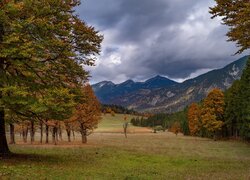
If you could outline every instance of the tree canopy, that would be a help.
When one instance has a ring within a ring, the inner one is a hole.
[[[227,40],[236,42],[239,48],[239,50],[235,53],[241,53],[246,50],[250,48],[250,30],[249,32],[250,26],[250,1],[248,0],[215,0],[216,4],[214,7],[210,8],[210,12],[213,16],[212,18],[219,16],[222,17],[222,22],[230,27],[229,31],[226,35],[230,38]]]
[[[4,124],[4,109],[21,116],[32,118],[38,117],[50,119],[63,119],[70,116],[75,105],[82,99],[84,95],[81,90],[81,86],[88,79],[88,74],[83,68],[84,65],[94,65],[94,56],[100,52],[100,45],[103,39],[93,27],[88,26],[75,14],[74,9],[81,2],[77,0],[62,1],[60,0],[6,0],[0,2],[0,89],[1,123]],[[6,139],[3,134],[4,129],[0,129],[0,154],[7,152],[1,147],[6,147]]]
[[[94,93],[91,86],[89,84],[85,86],[84,86],[82,90],[85,95],[86,95],[84,101],[80,103],[76,106],[76,111],[71,119],[77,121],[80,125],[80,132],[82,136],[82,143],[86,143],[87,141],[87,135],[89,135],[97,126],[101,118],[101,106]]]
[[[202,107],[201,114],[201,118],[203,127],[205,127],[209,132],[213,133],[214,137],[216,132],[221,129],[224,124],[224,96],[223,92],[219,89],[213,89],[204,100]]]
[[[240,83],[239,94],[234,98],[239,98],[240,101],[236,101],[238,102],[239,112],[239,120],[238,118],[239,123],[240,135],[244,137],[246,139],[250,140],[250,60],[248,60],[246,67],[243,73],[241,78]]]
[[[237,136],[239,131],[241,136],[247,139],[250,139],[250,102],[250,78],[249,80],[250,72],[250,60],[249,58],[245,69],[240,80],[235,82],[229,90],[226,95],[226,108],[225,115],[228,120],[228,123],[231,128],[231,135]],[[210,13],[214,16],[212,18],[219,16],[222,17],[222,22],[230,27],[227,36],[230,38],[227,40],[236,42],[239,48],[239,50],[235,53],[241,53],[246,50],[250,49],[250,0],[216,0],[216,5],[210,9]]]
[[[188,113],[188,123],[189,127],[190,135],[196,135],[198,132],[201,126],[200,119],[200,109],[197,103],[193,103],[189,106]]]

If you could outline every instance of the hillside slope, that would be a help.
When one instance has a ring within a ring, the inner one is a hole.
[[[98,84],[100,87],[100,83],[93,86],[97,96],[101,101],[110,104],[115,104],[125,106],[129,108],[132,108],[138,111],[163,112],[175,112],[181,110],[188,105],[193,102],[197,102],[204,98],[212,88],[219,88],[225,90],[230,87],[235,80],[240,78],[248,57],[246,56],[228,65],[221,69],[213,70],[209,72],[192,79],[185,81],[182,83],[171,82],[171,79],[169,84],[161,86],[160,82],[158,86],[151,86],[147,87],[140,84],[141,83],[136,83],[131,80],[125,82],[119,85],[116,85],[110,82],[109,82],[103,86],[106,88],[98,89],[96,87]],[[160,76],[157,76],[156,79],[159,79]],[[151,80],[147,80],[144,84],[149,81]]]

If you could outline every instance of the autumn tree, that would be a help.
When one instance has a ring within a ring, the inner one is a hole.
[[[227,34],[228,38],[229,37],[228,41],[235,41],[240,49],[236,52],[238,53],[242,53],[245,49],[246,50],[250,48],[250,33],[249,29],[250,25],[250,1],[248,0],[215,0],[216,4],[214,7],[210,8],[210,12],[213,16],[212,18],[219,16],[223,17],[222,18],[223,23],[229,26],[230,27],[229,31]]]
[[[225,106],[224,100],[224,96],[223,92],[219,89],[213,89],[204,100],[202,107],[201,114],[202,126],[206,128],[208,132],[212,133],[214,140],[216,139],[216,135],[219,130],[221,130],[221,129],[224,124],[224,104]]]
[[[175,121],[171,126],[170,131],[176,134],[177,137],[178,133],[180,133],[181,131],[181,126],[179,121]]]
[[[114,118],[115,114],[115,111],[112,110],[110,113],[112,117],[113,116]]]
[[[188,113],[188,123],[190,134],[191,135],[196,135],[200,129],[201,124],[200,119],[200,111],[199,107],[197,103],[193,103],[189,106]]]
[[[0,156],[4,156],[10,154],[7,144],[5,133],[5,110],[9,110],[20,116],[27,118],[36,118],[42,116],[43,119],[47,119],[62,120],[71,115],[74,106],[82,99],[83,95],[80,89],[82,83],[86,81],[88,76],[87,72],[82,69],[83,65],[93,65],[94,61],[93,57],[100,51],[100,45],[102,38],[94,28],[88,26],[82,21],[78,17],[74,12],[75,7],[80,4],[78,0],[67,1],[55,0],[22,0],[18,1],[8,0],[0,1]]]
[[[80,127],[80,132],[82,136],[82,143],[86,143],[87,141],[87,135],[89,135],[97,126],[101,118],[101,108],[100,104],[93,91],[91,86],[88,84],[83,87],[83,94],[85,94],[85,96],[84,101],[80,103],[76,106],[76,110],[74,114],[73,119],[74,119],[79,123]]]
[[[219,16],[222,17],[222,22],[230,27],[227,36],[230,38],[227,40],[236,42],[239,48],[239,50],[235,53],[241,53],[246,50],[249,50],[250,46],[250,33],[249,29],[250,25],[250,0],[215,0],[216,4],[214,7],[210,8],[210,12],[213,16],[212,18]],[[244,71],[241,79],[239,83],[239,91],[235,90],[238,92],[234,98],[236,98],[236,101],[232,100],[232,99],[228,101],[235,104],[235,109],[238,108],[238,113],[232,115],[238,119],[240,123],[239,127],[240,129],[240,133],[245,139],[250,139],[249,110],[250,112],[249,102],[250,92],[249,87],[250,82],[249,78],[250,66],[250,59],[248,59],[247,65]],[[232,106],[228,106],[229,109],[226,112],[227,116]]]

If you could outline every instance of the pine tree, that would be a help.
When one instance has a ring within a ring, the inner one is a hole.
[[[240,135],[244,138],[248,140],[250,140],[250,59],[249,59],[246,66],[245,70],[243,72],[242,76],[240,80],[240,92],[238,96],[240,101],[239,100],[239,105],[238,105],[240,109],[239,108],[240,116],[239,123]]]
[[[240,90],[240,80],[236,80],[230,88],[226,91],[225,96],[225,123],[228,129],[230,137],[231,136],[237,137],[239,133],[239,125],[241,108],[240,103],[240,96],[239,98]]]

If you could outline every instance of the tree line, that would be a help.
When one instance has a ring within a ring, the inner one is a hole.
[[[131,120],[131,123],[136,126],[152,127],[153,128],[161,126],[163,130],[167,129],[172,132],[176,133],[181,132],[185,135],[198,136],[203,137],[207,137],[217,139],[218,137],[223,138],[239,138],[247,140],[250,140],[250,60],[248,60],[240,80],[236,80],[230,88],[224,92],[216,88],[210,91],[205,99],[198,103],[193,103],[182,111],[177,113],[169,114],[157,114],[145,119],[144,117],[140,118],[138,117]]]
[[[84,101],[76,105],[70,118],[62,120],[44,120],[37,117],[37,119],[28,118],[24,119],[21,119],[17,116],[13,117],[13,114],[6,113],[6,121],[9,126],[10,140],[9,144],[15,144],[15,134],[20,134],[23,140],[23,142],[27,143],[28,133],[30,136],[30,141],[32,144],[35,140],[35,133],[39,131],[40,137],[39,143],[43,143],[44,139],[43,138],[45,132],[45,143],[48,144],[49,142],[49,134],[51,134],[53,143],[56,144],[64,139],[62,137],[63,131],[66,131],[68,143],[72,141],[72,135],[75,140],[75,132],[80,133],[81,135],[82,143],[87,143],[87,136],[92,133],[97,126],[101,119],[101,106],[94,93],[90,85],[85,85],[82,90],[86,96]]]
[[[102,113],[106,114],[107,113],[111,113],[111,114],[115,113],[120,114],[132,114],[134,115],[139,114],[139,113],[132,109],[129,109],[125,107],[119,105],[109,104],[103,104],[102,103],[101,108]]]
[[[230,88],[224,93],[218,89],[212,90],[204,100],[201,104],[194,103],[189,107],[188,112],[188,118],[190,134],[196,136],[194,135],[207,136],[214,136],[214,138],[218,135],[225,137],[232,137],[236,138],[240,137],[247,140],[250,140],[250,60],[248,60],[246,67],[244,71],[240,80],[236,80]]]
[[[131,119],[131,124],[135,125],[133,126],[149,127],[153,129],[154,131],[155,132],[160,130],[164,131],[168,130],[174,132],[176,132],[176,129],[178,129],[178,132],[182,132],[187,135],[189,134],[186,114],[187,108],[186,108],[182,111],[170,114],[163,113],[157,114],[148,114],[147,116],[143,115],[144,116],[136,117]]]

